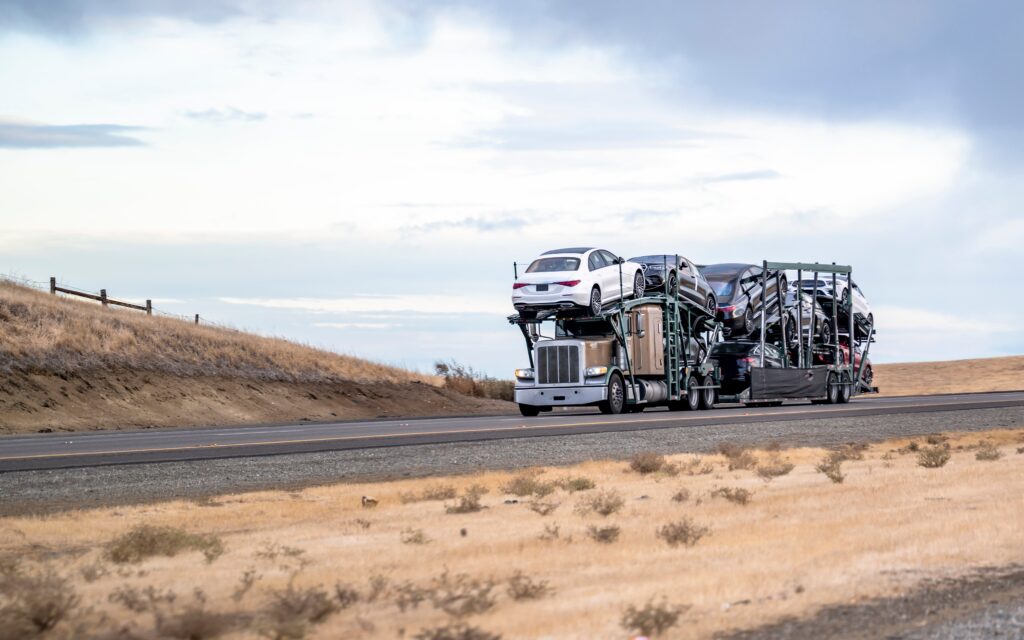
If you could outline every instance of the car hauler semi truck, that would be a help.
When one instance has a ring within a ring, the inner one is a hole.
[[[781,404],[788,400],[808,400],[814,403],[844,404],[857,394],[879,391],[863,378],[863,368],[875,335],[872,317],[859,317],[854,312],[849,286],[842,288],[837,286],[839,276],[852,283],[852,266],[831,264],[763,261],[762,296],[769,277],[780,278],[782,273],[788,270],[797,272],[797,282],[802,282],[804,274],[813,274],[815,284],[811,292],[812,298],[826,313],[833,327],[829,333],[834,341],[828,344],[814,344],[815,315],[810,313],[811,323],[805,330],[801,321],[789,328],[784,320],[780,328],[780,345],[792,345],[786,330],[799,332],[794,347],[784,360],[782,367],[764,367],[766,332],[764,313],[759,339],[761,343],[761,362],[752,368],[749,388],[734,396],[720,396],[721,401],[743,402],[749,405]],[[815,354],[822,351],[829,355],[829,364],[814,365]],[[844,360],[839,342],[844,335],[848,341],[850,356]],[[777,318],[787,318],[782,295],[778,297]],[[831,286],[819,291],[817,284],[823,275],[831,280]],[[798,318],[803,317],[803,296],[796,296]],[[859,360],[853,355],[862,348],[859,367],[854,364]],[[837,294],[842,289],[847,295]]]
[[[575,310],[556,309],[509,317],[509,322],[519,327],[525,340],[530,367],[516,370],[515,400],[524,416],[534,416],[558,406],[596,406],[604,413],[638,412],[649,406],[666,406],[672,410],[693,410],[714,407],[719,387],[718,369],[706,359],[711,345],[721,333],[712,311],[694,304],[681,295],[678,284],[671,290],[667,283],[662,290],[645,292],[641,297],[612,303],[597,314]]]

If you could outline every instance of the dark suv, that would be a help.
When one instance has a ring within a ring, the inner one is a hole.
[[[760,366],[761,346],[759,341],[737,341],[718,342],[712,348],[708,359],[715,362],[719,365],[721,376],[721,393],[727,395],[737,394],[749,388],[751,380],[751,367]],[[764,367],[769,368],[780,368],[784,366],[784,356],[782,351],[774,345],[766,343],[764,347]]]

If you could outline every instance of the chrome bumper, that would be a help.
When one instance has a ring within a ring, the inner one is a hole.
[[[608,388],[606,384],[598,385],[554,387],[538,387],[516,388],[514,394],[516,403],[534,406],[573,406],[594,404],[606,400]]]

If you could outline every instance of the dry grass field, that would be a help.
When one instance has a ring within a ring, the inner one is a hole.
[[[471,397],[446,389],[443,379],[282,340],[162,317],[50,295],[0,279],[0,434],[51,430],[228,424],[391,416],[499,413],[510,409],[507,403]]]
[[[922,363],[875,364],[874,368],[875,384],[880,387],[881,395],[894,396],[947,393],[1002,391],[1015,391],[1024,389],[1024,356],[1006,357]]]
[[[960,575],[975,568],[1024,562],[1024,430],[1002,430],[971,434],[950,434],[828,451],[815,449],[745,451],[729,445],[706,457],[642,455],[626,461],[599,461],[566,468],[538,468],[519,474],[499,473],[222,496],[196,502],[174,502],[0,520],[0,636],[24,637],[46,627],[50,636],[139,637],[406,638],[480,640],[491,638],[624,638],[643,631],[669,638],[702,638],[811,613],[824,606],[901,593],[927,578]]]

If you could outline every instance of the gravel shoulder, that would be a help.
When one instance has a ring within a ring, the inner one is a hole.
[[[723,441],[752,446],[776,443],[784,447],[834,445],[950,431],[980,431],[996,428],[1024,428],[1024,406],[993,409],[769,422],[559,436],[515,438],[495,441],[389,447],[370,449],[182,462],[155,463],[40,471],[0,473],[0,516],[53,512],[68,509],[131,504],[259,490],[281,490],[341,482],[370,481],[522,468],[539,465],[565,465],[591,460],[624,458],[641,451],[655,450],[663,453],[710,452]]]
[[[715,636],[720,640],[739,640],[827,638],[846,640],[877,638],[900,638],[906,640],[980,640],[992,638],[1024,638],[1024,566],[987,568],[962,577],[922,580],[916,588],[897,597],[871,600],[865,603],[841,605],[826,607],[805,618],[785,620],[757,628]]]

